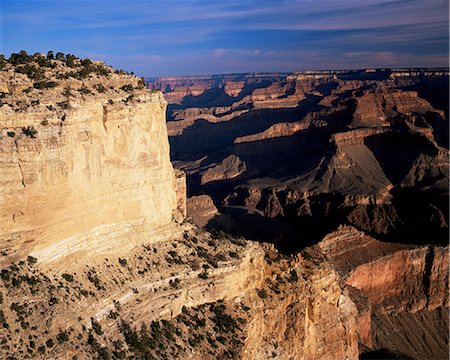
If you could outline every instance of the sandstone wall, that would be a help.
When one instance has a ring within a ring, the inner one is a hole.
[[[312,262],[303,258],[299,255],[296,260],[291,260],[288,266],[274,263],[266,268],[266,288],[267,296],[264,300],[264,305],[258,302],[253,306],[255,313],[247,328],[247,337],[243,352],[242,359],[303,359],[307,360],[318,359],[358,359],[357,308],[347,292],[340,285],[340,277],[330,266],[327,262]],[[294,272],[298,277],[292,278]]]
[[[71,102],[66,110],[44,111],[40,108],[28,108],[26,112],[13,112],[3,107],[0,113],[1,130],[0,151],[0,249],[7,254],[1,261],[12,261],[29,253],[43,262],[54,261],[71,253],[78,252],[86,255],[122,251],[146,240],[157,239],[163,228],[171,221],[173,212],[176,208],[174,172],[169,159],[169,147],[165,122],[166,103],[160,93],[145,93],[131,101],[126,101],[120,97],[111,101],[107,98],[92,97]],[[34,137],[25,136],[21,129],[32,125],[38,132]],[[17,134],[11,138],[11,132]]]

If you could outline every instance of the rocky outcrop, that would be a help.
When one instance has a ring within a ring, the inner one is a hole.
[[[204,227],[219,213],[211,198],[207,195],[199,195],[187,198],[187,213],[188,217],[192,219],[192,222],[196,225],[200,227]]]
[[[223,180],[227,180],[232,179],[246,172],[246,166],[245,162],[241,161],[236,155],[231,155],[226,158],[219,164],[212,166],[208,167],[200,172],[200,178],[201,184],[205,184],[209,182]]]
[[[257,84],[263,81],[271,81],[281,79],[285,75],[278,73],[255,73],[251,74],[244,74],[208,75],[163,77],[151,80],[148,83],[149,88],[156,89],[164,91],[166,99],[173,104],[182,104],[189,103],[191,100],[195,102],[203,95],[210,100],[209,94],[205,93],[206,90],[213,88],[222,88],[227,96],[232,97],[237,97],[245,89],[246,85],[250,85]]]
[[[177,202],[177,209],[180,216],[181,214],[181,219],[184,219],[187,215],[187,191],[186,176],[184,172],[177,169],[175,171],[175,191]]]
[[[448,354],[448,337],[439,330],[443,325],[448,324],[448,278],[449,274],[448,257],[448,247],[414,247],[410,245],[382,243],[351,227],[343,227],[337,231],[328,235],[318,245],[344,279],[351,299],[358,306],[358,327],[359,341],[367,351],[385,350],[415,359],[445,358]],[[389,331],[394,331],[394,336],[387,336]]]
[[[289,265],[279,260],[269,260],[271,264],[267,269],[268,275],[264,288],[259,290],[259,296],[264,295],[264,305],[255,306],[256,313],[248,326],[248,335],[243,352],[243,359],[265,359],[269,358],[286,359],[359,359],[356,315],[358,310],[346,291],[342,290],[339,284],[340,278],[332,268],[325,262],[321,261],[319,266],[312,263],[310,258],[306,259],[300,256],[296,260],[290,261]]]
[[[390,91],[386,89],[385,91],[369,92],[357,98],[357,103],[352,123],[352,127],[373,127],[388,126],[391,119],[398,113],[409,115],[413,113],[426,113],[430,111],[436,111],[426,100],[418,97],[416,92],[408,91]],[[443,111],[440,112],[441,117],[444,117]]]
[[[124,339],[121,333],[124,325],[141,328],[142,324],[170,320],[189,308],[219,301],[232,301],[254,293],[254,289],[263,281],[264,253],[258,244],[212,237],[204,232],[199,233],[191,224],[181,225],[182,233],[155,243],[151,238],[127,252],[122,252],[120,257],[113,256],[94,261],[84,257],[83,267],[66,267],[56,270],[35,263],[35,258],[5,267],[1,270],[0,291],[2,298],[0,308],[2,352],[4,356],[26,357],[31,353],[33,358],[47,358],[70,359],[74,356],[87,360],[101,350],[109,354],[116,350],[116,340],[120,340],[123,350],[128,350],[124,345],[130,338]],[[19,341],[24,338],[32,339],[32,343]],[[129,343],[130,356],[134,348]]]
[[[234,141],[236,144],[240,143],[265,140],[278,137],[294,135],[297,132],[308,128],[309,124],[304,122],[294,122],[290,123],[279,123],[275,124],[268,129],[261,133],[254,134],[240,137],[237,137]]]

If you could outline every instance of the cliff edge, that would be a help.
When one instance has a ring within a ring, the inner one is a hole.
[[[76,59],[68,66],[67,62],[36,56],[4,63],[0,78],[2,94],[0,112],[0,173],[0,250],[5,254],[1,262],[14,261],[28,254],[37,258],[39,262],[72,261],[89,256],[97,257],[101,254],[122,252],[144,242],[155,241],[167,235],[173,217],[176,211],[176,182],[169,156],[169,146],[165,121],[166,102],[160,92],[145,89],[141,79],[121,71],[115,71],[104,63]]]

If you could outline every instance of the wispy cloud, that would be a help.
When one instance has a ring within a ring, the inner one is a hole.
[[[115,65],[147,75],[205,72],[294,70],[303,68],[353,66],[396,66],[419,63],[432,66],[448,64],[448,0],[265,0],[163,0],[96,1],[80,0],[32,0],[26,1],[2,0],[0,51],[7,53],[25,48],[31,52],[52,49],[75,53],[81,56],[100,54]]]

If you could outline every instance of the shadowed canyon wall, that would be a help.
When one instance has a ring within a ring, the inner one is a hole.
[[[199,94],[186,96],[169,105],[168,122],[172,159],[176,167],[186,171],[189,196],[206,195],[211,197],[219,211],[208,226],[224,229],[253,239],[276,242],[288,252],[316,242],[340,224],[349,224],[389,241],[424,243],[426,237],[431,243],[446,244],[448,237],[448,102],[442,94],[448,93],[448,71],[444,69],[397,69],[340,71],[304,72],[246,82],[244,76],[241,92],[227,93],[229,79],[224,77]],[[168,98],[177,90],[177,83],[171,83],[165,94]],[[164,88],[165,80],[161,79],[152,85]],[[262,226],[249,226],[256,221]],[[194,79],[188,79],[194,87]]]

